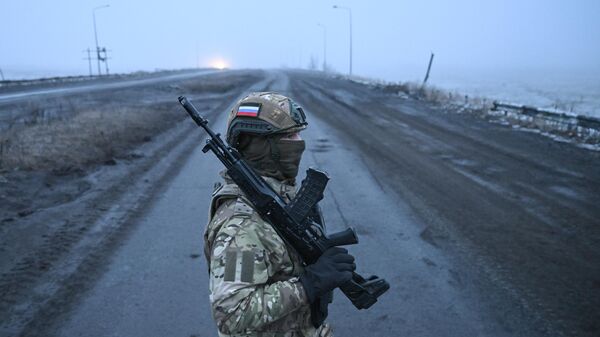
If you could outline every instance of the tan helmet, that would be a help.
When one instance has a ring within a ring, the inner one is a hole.
[[[245,133],[259,135],[266,135],[280,133],[296,132],[305,129],[307,125],[305,113],[301,107],[289,98],[280,94],[273,92],[254,92],[237,102],[230,113],[227,124],[227,132],[226,137],[227,141],[231,146],[236,147],[239,135]]]

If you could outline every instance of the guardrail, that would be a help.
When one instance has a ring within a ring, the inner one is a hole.
[[[567,120],[571,123],[574,123],[581,127],[594,129],[600,131],[600,119],[588,116],[579,115],[564,111],[543,109],[535,107],[523,105],[520,105],[503,102],[494,101],[492,109],[494,111],[498,111],[505,109],[516,111],[524,115],[535,117],[542,117],[554,120]]]
[[[600,144],[600,119],[595,117],[585,116],[563,111],[544,109],[530,106],[494,101],[491,110],[493,112],[498,112],[504,117],[512,121],[512,124],[520,124],[526,127],[532,127],[546,132],[574,137],[588,144]]]

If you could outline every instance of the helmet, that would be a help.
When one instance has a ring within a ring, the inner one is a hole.
[[[237,147],[239,135],[243,133],[258,135],[268,135],[272,134],[296,132],[305,129],[307,125],[305,113],[301,107],[289,98],[280,94],[273,92],[254,92],[237,102],[230,113],[227,124],[227,130],[226,139],[230,146]]]

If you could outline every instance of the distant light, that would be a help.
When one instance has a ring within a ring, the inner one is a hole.
[[[226,61],[221,59],[217,59],[210,62],[210,66],[211,68],[215,68],[221,70],[228,68],[228,65]]]

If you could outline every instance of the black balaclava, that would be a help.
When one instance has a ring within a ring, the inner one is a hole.
[[[260,136],[241,135],[237,147],[243,157],[260,175],[271,177],[290,184],[295,184],[295,179],[298,173],[299,165],[305,146],[304,140],[297,140],[281,139],[285,135]]]

